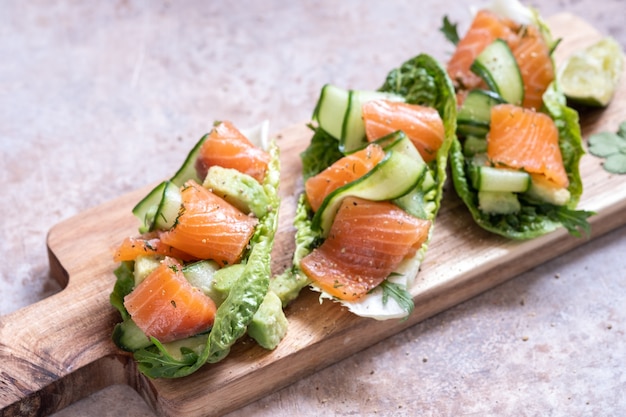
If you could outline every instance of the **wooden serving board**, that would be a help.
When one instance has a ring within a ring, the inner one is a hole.
[[[127,384],[137,390],[159,414],[188,416],[226,413],[244,405],[480,293],[520,273],[586,242],[589,238],[575,238],[560,230],[532,241],[514,242],[489,234],[476,226],[460,201],[454,194],[449,182],[427,255],[413,289],[416,309],[408,320],[383,322],[356,317],[329,300],[320,305],[317,295],[306,289],[286,311],[290,324],[287,336],[275,351],[266,351],[244,337],[224,361],[204,367],[196,373],[181,380],[149,380],[138,373],[132,358],[116,349],[110,337],[113,326],[119,319],[107,298],[114,284],[112,248],[125,237],[136,233],[137,223],[130,210],[150,187],[133,192],[60,223],[49,232],[48,242],[51,273],[67,288],[52,297],[0,318],[0,413],[4,415],[49,414],[95,391],[112,384]],[[274,252],[274,272],[281,272],[290,262],[294,229],[291,224],[298,193],[301,188],[299,154],[306,146],[312,134],[302,123],[284,130],[277,135],[282,160],[281,217]],[[626,223],[626,176],[611,175],[603,170],[599,159],[586,154],[580,163],[585,189],[580,208],[598,212],[592,219],[592,239]],[[609,108],[583,112],[581,116],[584,138],[593,132],[616,129],[626,113],[626,73]],[[550,20],[554,33],[564,37],[557,59],[600,38],[595,30],[572,15],[562,14]],[[570,37],[568,27],[577,29]]]

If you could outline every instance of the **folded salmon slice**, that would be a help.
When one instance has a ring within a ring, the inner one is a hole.
[[[256,218],[248,216],[221,198],[190,179],[181,190],[182,204],[181,211],[173,228],[160,234],[161,242],[200,259],[212,259],[222,266],[238,263],[246,248],[258,222]]]
[[[384,158],[385,153],[381,146],[377,144],[370,144],[365,148],[343,157],[315,176],[308,179],[305,184],[305,191],[307,199],[313,211],[317,211],[322,204],[327,195],[339,188],[363,176]]]
[[[198,288],[192,286],[185,278],[182,272],[182,266],[174,258],[166,257],[156,269],[152,272],[129,294],[124,299],[124,304],[132,319],[145,334],[162,342],[167,342],[188,337],[209,329],[212,325],[215,317],[216,307],[215,303]]]
[[[402,102],[385,100],[373,100],[363,103],[362,110],[363,119],[365,124],[366,136],[369,141],[373,141],[400,130],[409,138],[425,161],[429,162],[435,159],[436,153],[443,143],[445,138],[445,131],[442,119],[435,108]]]
[[[487,155],[494,165],[524,170],[532,174],[540,174],[553,183],[555,187],[567,187],[569,182],[559,145],[559,132],[554,122],[548,115],[529,109],[509,104],[501,104],[493,107],[491,111],[491,125],[487,140]]]
[[[229,121],[224,121],[217,123],[206,138],[201,146],[196,164],[196,168],[199,178],[204,179],[209,168],[215,165],[227,168],[235,169],[241,172],[250,175],[262,183],[270,160],[270,155],[262,149],[257,147],[247,138]]]
[[[312,281],[329,294],[343,300],[357,300],[379,285],[393,272],[404,259],[414,255],[426,240],[432,222],[411,216],[390,202],[376,202],[354,197],[347,197],[343,201],[336,215],[327,239],[301,261],[300,267]]]

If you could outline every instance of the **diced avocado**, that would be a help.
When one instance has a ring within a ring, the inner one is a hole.
[[[566,205],[570,201],[571,195],[567,188],[556,187],[547,181],[532,175],[530,188],[527,193],[528,196],[548,203],[560,206]]]
[[[151,272],[159,266],[161,259],[161,257],[153,255],[140,255],[135,259],[134,266],[134,272],[135,286],[139,285]]]
[[[270,205],[269,200],[261,184],[252,177],[233,169],[216,166],[211,166],[203,183],[204,187],[209,189],[215,194],[223,198],[228,202],[242,211],[247,214],[251,213],[258,218],[265,216]]]
[[[512,192],[482,191],[478,191],[479,208],[482,212],[492,214],[509,214],[519,212],[521,209],[521,205],[516,194]]]
[[[246,264],[235,264],[220,269],[215,272],[213,279],[213,288],[216,298],[214,301],[218,304],[220,304],[227,298],[232,286],[242,274],[245,268]]]
[[[274,349],[285,336],[288,328],[288,321],[282,308],[282,304],[280,298],[272,291],[269,290],[259,308],[254,315],[251,322],[248,327],[248,334],[262,347],[269,350]]]
[[[285,306],[297,298],[301,289],[308,285],[310,281],[306,275],[295,272],[290,269],[272,278],[270,282],[270,291],[274,292],[280,299],[283,306]]]

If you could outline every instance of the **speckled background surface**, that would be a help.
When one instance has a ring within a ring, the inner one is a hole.
[[[0,314],[8,313],[61,290],[49,276],[45,242],[47,231],[61,220],[169,175],[189,148],[215,119],[229,119],[244,127],[269,118],[274,130],[308,120],[321,86],[327,82],[358,88],[376,88],[389,68],[422,51],[445,61],[452,49],[437,29],[445,13],[464,30],[470,22],[469,3],[461,1],[315,1],[151,2],[146,0],[107,2],[46,1],[0,2],[0,182],[5,188],[0,204],[0,250],[6,257],[0,265],[1,295]],[[235,416],[348,415],[417,415],[616,416],[626,414],[626,344],[624,334],[626,322],[626,229],[621,228],[298,382],[231,414]],[[534,2],[545,17],[565,10],[583,17],[604,34],[614,35],[625,48],[624,0]],[[62,411],[57,416],[100,415],[153,415],[143,401],[126,386],[113,386]]]

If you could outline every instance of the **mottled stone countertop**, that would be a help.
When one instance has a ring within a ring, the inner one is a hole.
[[[48,230],[59,221],[169,175],[192,144],[215,119],[229,119],[240,125],[251,125],[268,118],[274,130],[308,120],[322,84],[329,82],[356,88],[375,88],[389,68],[422,51],[444,60],[452,49],[437,29],[445,13],[464,30],[470,21],[469,2],[459,0],[387,1],[360,0],[291,2],[286,0],[210,2],[121,0],[113,2],[37,1],[0,3],[0,183],[5,187],[0,204],[0,251],[5,255],[0,267],[0,314],[9,313],[61,290],[49,275],[45,242]],[[355,415],[457,416],[461,415],[570,416],[626,416],[626,256],[626,229],[622,227],[518,276],[497,287],[232,413],[236,416]],[[554,0],[534,3],[546,17],[565,10],[584,18],[605,35],[611,34],[625,47],[624,0]],[[111,386],[59,412],[57,416],[100,415],[150,416],[152,412],[135,392],[125,386]]]

